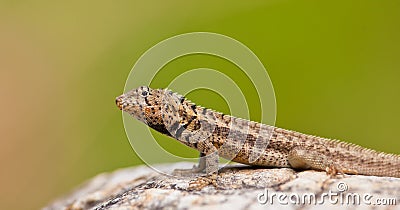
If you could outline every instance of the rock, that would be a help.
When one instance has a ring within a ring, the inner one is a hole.
[[[122,169],[109,173],[100,174],[87,182],[68,195],[55,201],[43,209],[49,210],[54,209],[158,209],[162,208],[169,209],[194,209],[207,208],[208,210],[215,209],[317,209],[324,208],[325,210],[332,209],[352,208],[374,209],[378,207],[388,209],[400,209],[400,178],[353,175],[340,175],[334,178],[327,176],[325,172],[321,172],[309,170],[305,171],[297,171],[287,168],[257,168],[237,164],[226,166],[220,170],[217,182],[217,188],[211,185],[206,187],[199,191],[188,191],[189,181],[195,179],[194,177],[178,177],[162,175],[146,166],[142,166]],[[193,163],[181,163],[158,165],[163,171],[168,172],[178,168],[191,168]]]

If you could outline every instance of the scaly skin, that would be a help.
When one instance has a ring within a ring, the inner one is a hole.
[[[196,171],[201,171],[205,169],[207,173],[212,173],[218,170],[218,156],[237,162],[250,165],[281,167],[289,167],[299,169],[308,169],[323,170],[332,175],[339,173],[358,174],[380,176],[400,177],[400,156],[376,151],[353,144],[304,134],[242,119],[227,115],[196,105],[178,94],[166,89],[153,89],[143,86],[117,97],[116,102],[119,108],[156,130],[175,139],[188,146],[198,150],[206,159],[202,158]]]

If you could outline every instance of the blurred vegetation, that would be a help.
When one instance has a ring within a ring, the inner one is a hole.
[[[120,112],[115,106],[114,99],[121,94],[127,77],[134,63],[148,48],[169,37],[187,32],[206,31],[227,35],[241,42],[250,48],[264,64],[274,85],[277,102],[277,126],[317,135],[341,139],[386,152],[399,153],[400,142],[396,136],[400,117],[400,82],[400,1],[393,0],[373,1],[274,1],[237,2],[225,1],[194,4],[182,1],[155,2],[123,1],[6,1],[0,2],[0,91],[3,101],[0,111],[2,117],[0,128],[2,133],[0,155],[2,168],[1,176],[0,202],[5,209],[29,209],[38,208],[87,179],[101,172],[142,163],[134,153],[125,135]],[[154,82],[155,87],[166,85],[175,75],[193,68],[204,67],[217,69],[230,75],[240,86],[250,102],[254,93],[243,76],[227,61],[212,56],[199,55],[182,57],[165,66]],[[187,96],[197,103],[228,113],[228,107],[221,97],[209,91],[199,90],[191,93]],[[168,140],[154,133],[161,144],[173,153],[194,156],[194,151],[181,152],[185,147],[171,146]],[[259,106],[255,103],[250,112],[252,120],[259,120]]]

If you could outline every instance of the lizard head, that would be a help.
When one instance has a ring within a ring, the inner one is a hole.
[[[156,130],[164,134],[171,136],[171,132],[176,133],[178,128],[182,127],[188,130],[196,130],[200,128],[200,121],[197,119],[196,106],[182,96],[167,89],[152,89],[146,86],[142,86],[132,90],[116,98],[116,103],[119,109],[127,113]]]
[[[121,95],[116,98],[116,104],[120,110],[124,111],[141,121],[145,122],[146,124],[145,113],[152,109],[156,108],[157,105],[161,107],[156,100],[154,100],[154,90],[149,87],[145,86],[142,86],[135,89],[129,91],[124,94]]]
[[[153,89],[146,86],[142,86],[135,89],[129,91],[116,98],[116,104],[120,110],[126,112],[132,116],[146,124],[151,127],[161,132],[166,133],[164,128],[162,128],[163,124],[163,118],[161,113],[162,105],[162,98],[164,90],[160,89]]]

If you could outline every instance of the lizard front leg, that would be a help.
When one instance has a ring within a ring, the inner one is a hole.
[[[217,183],[218,169],[219,159],[218,152],[216,151],[212,153],[211,153],[200,158],[199,163],[199,169],[201,166],[205,166],[203,170],[204,172],[205,170],[205,174],[206,175],[197,177],[195,180],[190,181],[188,190],[200,190],[206,186],[211,184],[215,187],[217,187]]]
[[[197,178],[189,182],[189,190],[200,190],[206,186],[211,184],[217,187],[217,174],[218,176],[219,159],[218,152],[219,151],[215,150],[212,152],[207,153],[209,154],[203,153],[201,151],[198,166],[194,165],[192,169],[176,169],[174,170],[174,174],[185,175],[197,175]]]
[[[175,169],[173,173],[177,175],[189,174],[187,175],[189,175],[197,173],[203,173],[205,171],[206,167],[206,154],[201,152],[200,153],[198,165],[193,165],[193,168],[189,169]]]

